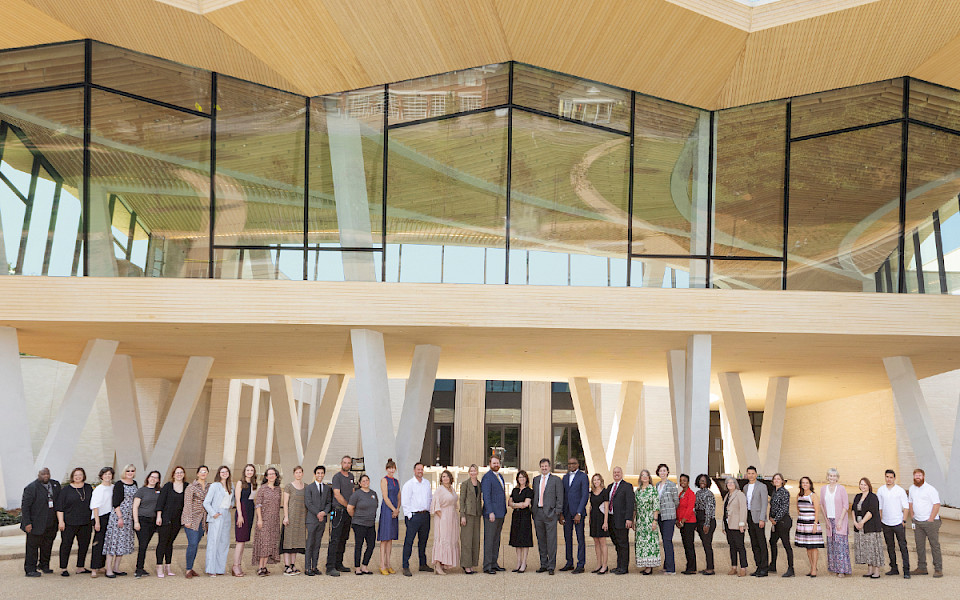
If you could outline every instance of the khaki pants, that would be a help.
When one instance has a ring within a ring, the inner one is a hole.
[[[942,560],[939,539],[940,520],[936,520],[932,522],[927,521],[919,522],[915,522],[916,528],[914,532],[915,538],[917,557],[917,565],[920,570],[925,569],[927,565],[925,544],[929,540],[932,556],[932,560],[935,571],[942,571]]]
[[[480,556],[480,537],[482,517],[465,515],[466,525],[461,528],[460,533],[461,553],[460,566],[467,568],[478,567]]]

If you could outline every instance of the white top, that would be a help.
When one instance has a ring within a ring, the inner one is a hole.
[[[897,485],[890,487],[883,485],[878,489],[877,494],[879,501],[879,506],[882,516],[881,523],[890,526],[896,526],[903,523],[903,511],[909,508],[909,502],[906,492],[901,486]]]
[[[113,484],[106,485],[102,484],[94,488],[91,498],[91,518],[95,518],[93,509],[98,509],[101,516],[108,515],[113,508],[112,504],[113,490]]]
[[[756,483],[748,483],[745,488],[748,512],[752,507],[752,499],[754,490]]]
[[[936,489],[931,485],[925,482],[922,486],[918,487],[914,485],[911,486],[909,492],[909,500],[912,507],[914,521],[929,521],[934,505],[941,503],[939,495]],[[935,519],[939,521],[939,513]]]
[[[429,511],[432,503],[432,487],[429,481],[424,478],[418,482],[415,476],[403,484],[401,491],[401,498],[403,513],[406,518],[411,518],[414,513],[424,511]]]
[[[826,518],[831,519],[836,519],[836,505],[835,503],[836,487],[831,491],[830,485],[826,485],[823,490],[823,501],[826,507]]]

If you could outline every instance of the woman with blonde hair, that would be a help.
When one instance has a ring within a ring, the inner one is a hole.
[[[245,544],[250,541],[252,528],[255,518],[255,498],[258,485],[256,467],[252,464],[247,464],[244,468],[242,477],[236,482],[234,490],[234,500],[236,507],[234,563],[232,570],[233,576],[242,577],[246,574],[242,571],[242,560]]]
[[[589,526],[590,535],[593,540],[598,563],[598,568],[592,572],[598,574],[605,574],[609,571],[607,563],[608,559],[608,553],[607,540],[609,536],[608,510],[609,506],[609,491],[606,487],[601,473],[595,473],[591,479]]]
[[[832,468],[827,471],[827,484],[824,488],[820,500],[822,513],[825,515],[826,525],[824,532],[826,539],[828,571],[835,573],[840,579],[852,572],[848,538],[849,531],[848,512],[850,505],[848,495],[845,488],[839,484],[839,474],[836,468]]]
[[[457,566],[460,560],[460,549],[458,541],[459,533],[458,497],[453,487],[453,474],[448,470],[444,470],[440,476],[440,484],[433,496],[430,510],[434,518],[434,540],[432,561],[435,573],[441,575],[446,574],[443,568],[451,568]]]
[[[740,489],[737,480],[732,477],[727,477],[725,483],[728,491],[723,504],[723,521],[729,546],[731,565],[728,575],[746,576],[747,556],[744,537],[747,519],[747,505],[746,496]]]
[[[393,541],[398,540],[399,534],[398,518],[400,510],[400,485],[395,476],[397,465],[392,458],[388,458],[385,467],[386,474],[380,481],[381,495],[381,504],[377,535],[377,539],[380,543],[380,572],[384,575],[395,574],[390,564]]]
[[[660,510],[660,501],[658,492],[651,480],[651,475],[648,470],[644,469],[640,471],[638,488],[635,494],[635,517],[634,521],[635,537],[635,552],[636,566],[644,569],[642,573],[646,575],[652,574],[653,568],[661,565],[658,518]]]
[[[225,574],[226,563],[229,552],[231,523],[230,510],[233,504],[233,489],[231,483],[231,470],[224,465],[218,468],[216,481],[210,485],[203,503],[207,516],[208,529],[206,550],[205,571],[209,576],[214,577]]]
[[[106,577],[111,578],[127,574],[119,570],[121,557],[134,552],[133,506],[134,498],[138,489],[138,484],[134,478],[136,474],[136,466],[129,464],[124,467],[123,474],[118,482],[113,486],[112,503],[113,507],[104,540],[103,553],[107,556],[106,567]]]
[[[460,531],[460,561],[464,574],[476,574],[474,568],[479,564],[480,535],[482,520],[482,502],[479,478],[479,467],[472,463],[468,469],[468,479],[461,484],[459,497]]]

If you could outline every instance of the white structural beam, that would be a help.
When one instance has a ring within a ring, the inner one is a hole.
[[[600,473],[606,481],[611,480],[611,469],[607,464],[603,444],[602,435],[592,392],[588,380],[582,377],[569,378],[570,390],[587,466],[590,473]]]
[[[954,427],[953,442],[951,453],[948,473],[947,473],[945,490],[942,499],[943,503],[953,506],[960,506],[960,405],[959,405]]]
[[[939,439],[931,413],[925,399],[910,358],[902,356],[884,358],[883,361],[893,393],[895,402],[898,407],[919,467],[925,469],[927,481],[938,489],[945,490],[947,468],[945,455]]]
[[[146,452],[144,447],[138,397],[132,359],[129,355],[114,355],[106,375],[107,394],[113,435],[113,443],[117,463],[121,468],[127,464],[134,464],[140,473],[146,465]]]
[[[759,468],[759,456],[755,439],[746,404],[739,373],[718,373],[722,397],[722,403],[725,409],[732,440],[740,469],[751,465]]]
[[[259,418],[261,399],[260,384],[259,380],[253,380],[249,381],[245,381],[241,392],[244,396],[250,394],[250,407],[248,437],[247,452],[246,462],[249,464],[256,464],[256,454],[258,439],[258,432],[260,428],[259,422]]]
[[[284,477],[290,480],[293,475],[293,468],[301,463],[303,456],[303,451],[296,402],[293,391],[293,383],[291,377],[283,375],[269,375],[271,407],[274,415],[274,424],[280,457],[280,463]]]
[[[326,125],[330,152],[332,177],[337,200],[336,204],[337,220],[341,244],[346,247],[359,248],[373,248],[373,242],[365,174],[360,122],[338,111],[327,111]],[[342,252],[344,274],[346,281],[377,281],[374,252]]]
[[[614,466],[623,466],[627,464],[631,445],[633,441],[642,398],[643,386],[642,382],[636,381],[625,381],[621,383],[618,406],[615,412],[612,425],[606,453],[606,464],[611,471]]]
[[[238,443],[240,415],[242,380],[236,379],[229,380],[227,395],[227,408],[225,418],[223,451],[222,454],[222,464],[229,465],[234,464]]]
[[[372,482],[379,482],[385,473],[384,466],[387,459],[395,455],[396,447],[396,439],[393,426],[383,335],[376,331],[361,329],[353,329],[351,335],[358,403],[361,438],[365,470],[370,476]]]
[[[275,414],[271,400],[268,394],[267,403],[267,417],[265,429],[264,460],[264,464],[269,465],[275,462],[274,452],[275,426]]]
[[[711,336],[707,334],[695,334],[688,337],[686,356],[685,383],[685,407],[686,449],[684,453],[686,472],[691,474],[708,472],[710,412]]]
[[[156,470],[163,474],[168,473],[182,445],[189,424],[193,416],[206,383],[213,361],[212,357],[190,357],[188,361],[159,434],[153,451],[148,462],[148,470]]]
[[[686,452],[688,441],[688,424],[686,420],[687,409],[686,378],[686,352],[682,350],[672,350],[667,352],[668,384],[670,398],[676,468],[676,472],[686,472],[687,461]]]
[[[774,473],[779,470],[779,466],[788,395],[789,377],[769,377],[759,447],[759,467],[762,473]]]
[[[725,473],[734,474],[742,472],[742,468],[748,465],[740,465],[735,449],[735,446],[730,425],[730,420],[726,406],[722,399],[718,402],[719,410],[722,445],[723,468]]]
[[[422,451],[433,394],[441,348],[433,345],[417,345],[415,349],[409,375],[405,388],[403,406],[396,436],[396,445],[398,473],[401,477],[405,477],[412,472],[413,465],[419,461]]]
[[[88,418],[118,346],[118,342],[114,341],[95,339],[87,343],[58,411],[49,428],[43,445],[35,462],[35,469],[47,467],[54,478],[63,478],[68,470],[82,430]]]
[[[21,367],[17,331],[13,328],[0,326],[0,412],[3,416],[0,420],[0,470],[3,476],[2,483],[3,495],[0,499],[8,509],[20,507],[23,487],[37,475],[34,469],[34,460]]]
[[[347,388],[345,375],[341,374],[335,374],[329,376],[323,390],[312,428],[304,454],[305,467],[308,466],[312,468],[322,463],[327,455],[333,435],[334,427],[339,416],[340,411]]]

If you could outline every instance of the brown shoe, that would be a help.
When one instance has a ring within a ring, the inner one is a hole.
[[[928,571],[925,567],[921,569],[914,569],[910,571],[911,575],[915,576],[922,575],[928,575]]]
[[[198,576],[198,575],[192,568],[185,573],[185,577],[186,579],[190,579]]]
[[[739,570],[738,577],[743,577],[747,575],[747,572],[745,568],[742,568]]]
[[[736,575],[738,572],[738,570],[736,566],[732,566],[728,573],[728,575]]]
[[[934,578],[939,578],[943,577],[943,574],[941,570],[935,570],[934,574],[933,575]]]

